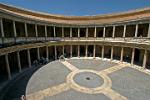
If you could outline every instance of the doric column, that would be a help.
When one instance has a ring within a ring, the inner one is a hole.
[[[6,67],[8,75],[8,79],[11,79],[11,75],[9,63],[8,56],[8,54],[5,54],[5,57]]]
[[[87,58],[88,54],[88,45],[86,45],[85,55]]]
[[[103,38],[105,38],[105,32],[106,28],[104,26],[103,31]]]
[[[15,43],[16,41],[17,36],[16,29],[15,20],[14,22],[13,20],[13,25],[14,35]]]
[[[62,37],[64,37],[64,27],[62,27]]]
[[[126,25],[124,25],[123,36],[124,38],[126,34]]]
[[[70,37],[72,37],[72,26],[70,29]]]
[[[115,26],[114,24],[113,29],[112,37],[115,37]]]
[[[111,60],[113,60],[113,54],[114,50],[112,45],[111,50]]]
[[[40,54],[39,47],[37,47],[37,59],[40,59]]]
[[[143,68],[146,68],[147,56],[147,51],[146,49],[144,53],[143,64]]]
[[[123,59],[124,49],[125,48],[121,47],[121,55],[120,60],[122,63]]]
[[[138,29],[138,24],[136,24],[135,35],[135,37],[137,37]]]
[[[56,33],[55,26],[54,27],[54,37],[56,37]]]
[[[148,38],[150,38],[150,24],[149,22],[148,34]]]
[[[0,24],[1,28],[1,32],[2,40],[2,45],[4,42],[4,36],[5,38],[4,31],[2,18],[0,18],[0,22],[1,26]]]
[[[17,51],[17,60],[18,64],[19,72],[21,72],[21,68],[20,57],[19,51]]]
[[[47,26],[45,24],[45,40],[47,40]]]
[[[78,28],[78,37],[80,37],[80,28]]]
[[[35,28],[36,38],[38,38],[38,35],[37,24],[35,24]]]
[[[70,57],[72,57],[72,45],[70,45]]]
[[[55,61],[57,58],[57,50],[56,46],[54,46],[55,56]]]
[[[26,40],[28,36],[27,27],[27,23],[24,23],[25,28],[25,32]]]
[[[102,46],[102,54],[101,52],[102,56],[102,60],[104,57],[104,46]]]
[[[96,27],[95,25],[94,36],[95,38],[96,36],[96,31],[97,33]]]
[[[30,51],[31,50],[27,49],[28,61],[29,67],[31,67],[31,60],[30,55]]]
[[[86,37],[88,37],[88,26],[86,29]]]
[[[95,52],[96,46],[94,44],[93,51],[93,56],[95,59]]]
[[[132,52],[131,65],[135,64],[134,63],[134,59],[135,53],[135,47],[134,49],[133,47]]]
[[[78,45],[78,57],[80,57],[80,45]]]
[[[48,46],[46,46],[46,58],[50,59],[49,58],[49,53]]]
[[[63,54],[64,57],[64,44],[63,46],[63,50],[62,48]]]

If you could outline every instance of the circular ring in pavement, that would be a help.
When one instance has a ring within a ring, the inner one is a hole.
[[[69,84],[71,88],[80,92],[82,92],[92,94],[101,93],[106,89],[111,88],[112,84],[111,79],[106,75],[102,73],[96,72],[98,71],[90,70],[76,70],[78,71],[74,71],[70,73],[67,77],[67,79],[66,79],[68,84]],[[97,84],[92,84],[92,83],[96,83]],[[88,83],[89,82],[91,83]]]

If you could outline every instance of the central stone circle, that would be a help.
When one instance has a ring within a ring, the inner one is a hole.
[[[90,88],[96,88],[101,86],[104,82],[103,78],[102,78],[98,75],[96,73],[90,72],[81,72],[76,74],[75,74],[73,78],[74,82],[79,85],[83,87]]]

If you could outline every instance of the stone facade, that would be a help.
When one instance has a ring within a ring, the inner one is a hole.
[[[4,72],[3,75],[10,79],[12,78],[12,73],[21,72],[23,68],[32,67],[34,61],[42,57],[52,60],[53,59],[58,59],[62,54],[66,57],[93,57],[107,58],[112,60],[116,59],[122,62],[128,62],[132,65],[139,65],[145,68],[150,69],[150,8],[141,9],[122,13],[105,15],[89,16],[71,16],[55,15],[42,13],[31,11],[25,9],[13,7],[8,5],[0,4],[0,39],[1,48],[0,49],[0,63],[1,65],[0,72]]]

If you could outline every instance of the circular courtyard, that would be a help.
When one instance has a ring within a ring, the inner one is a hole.
[[[126,63],[122,63],[117,61],[103,60],[99,59],[81,58],[71,58],[73,59],[60,60],[54,61],[49,63],[36,71],[31,77],[27,84],[26,89],[26,96],[27,100],[71,100],[69,99],[76,100],[129,100],[146,100],[150,98],[150,90],[149,86],[150,80],[150,73],[145,70],[136,67],[132,67],[130,64]]]

